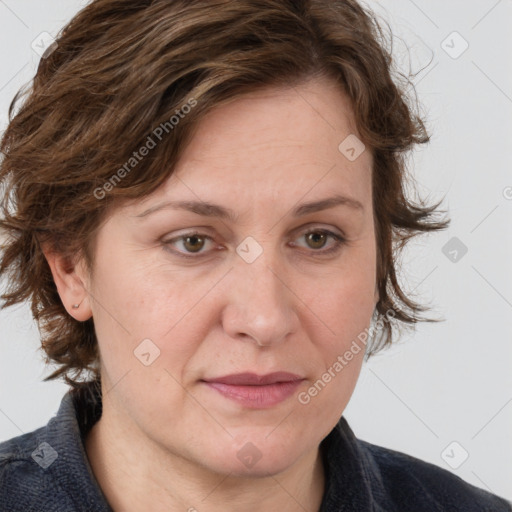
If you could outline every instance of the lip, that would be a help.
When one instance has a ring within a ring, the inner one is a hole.
[[[258,386],[278,383],[283,382],[288,382],[302,380],[301,376],[292,373],[281,371],[279,371],[260,376],[254,373],[250,372],[229,375],[220,377],[216,377],[208,379],[204,379],[205,381],[237,386]]]
[[[202,380],[206,385],[226,398],[236,402],[248,408],[258,409],[271,407],[280,403],[290,397],[304,380],[302,376],[287,372],[275,372],[264,375],[259,375],[249,372]]]

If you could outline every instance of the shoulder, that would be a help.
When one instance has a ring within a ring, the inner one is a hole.
[[[43,427],[33,431],[8,440],[0,443],[0,480],[2,492],[12,487],[21,483],[22,479],[18,479],[16,475],[23,476],[23,481],[28,480],[40,479],[44,474],[39,471],[36,460],[32,456],[33,452],[35,456],[38,445],[38,440],[44,429]]]
[[[84,445],[84,436],[87,430],[97,419],[100,412],[97,401],[92,399],[87,387],[80,392],[69,392],[64,395],[56,415],[51,418],[46,425],[33,431],[0,443],[0,512],[72,512],[109,511],[111,510],[95,478],[88,461]]]
[[[369,460],[380,483],[393,503],[397,503],[397,510],[410,510],[412,506],[416,512],[425,511],[433,511],[446,512],[450,511],[479,512],[512,512],[512,503],[506,500],[468,483],[456,475],[440,467],[400,452],[372,444],[358,439],[358,444]]]
[[[43,440],[46,427],[42,427],[38,429],[0,443],[0,512],[44,512],[56,510],[49,504],[53,501],[46,502],[47,497],[59,495],[58,485],[51,474],[46,471],[55,456],[50,445]]]

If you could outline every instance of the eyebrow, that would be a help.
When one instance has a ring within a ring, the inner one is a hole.
[[[137,218],[144,218],[158,211],[165,209],[185,210],[202,216],[211,217],[216,217],[230,221],[234,223],[238,220],[238,215],[232,210],[219,205],[203,201],[168,201],[154,206],[134,216]],[[292,217],[298,217],[339,206],[345,206],[355,210],[364,211],[364,207],[361,202],[353,198],[341,195],[337,195],[316,201],[304,203],[292,210]]]

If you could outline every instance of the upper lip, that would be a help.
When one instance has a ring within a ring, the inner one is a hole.
[[[289,372],[278,371],[264,375],[258,375],[250,372],[235,374],[207,379],[203,379],[207,382],[212,382],[230,385],[267,385],[282,382],[290,382],[304,379],[300,376]]]

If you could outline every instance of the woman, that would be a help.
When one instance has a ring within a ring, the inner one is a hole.
[[[355,1],[240,0],[236,2],[95,0],[76,16],[42,59],[31,91],[12,119],[2,141],[3,228],[9,237],[0,263],[0,273],[9,277],[6,306],[29,299],[42,332],[42,347],[58,368],[49,378],[64,377],[72,387],[48,426],[0,444],[0,510],[132,511],[147,510],[227,511],[512,510],[505,500],[470,485],[450,473],[413,457],[357,440],[342,414],[355,388],[363,359],[390,344],[400,323],[417,323],[423,310],[402,291],[395,277],[396,249],[415,234],[444,228],[448,222],[433,219],[439,205],[416,205],[407,200],[403,154],[415,144],[428,142],[426,130],[391,77],[391,58],[380,42],[378,23]]]

